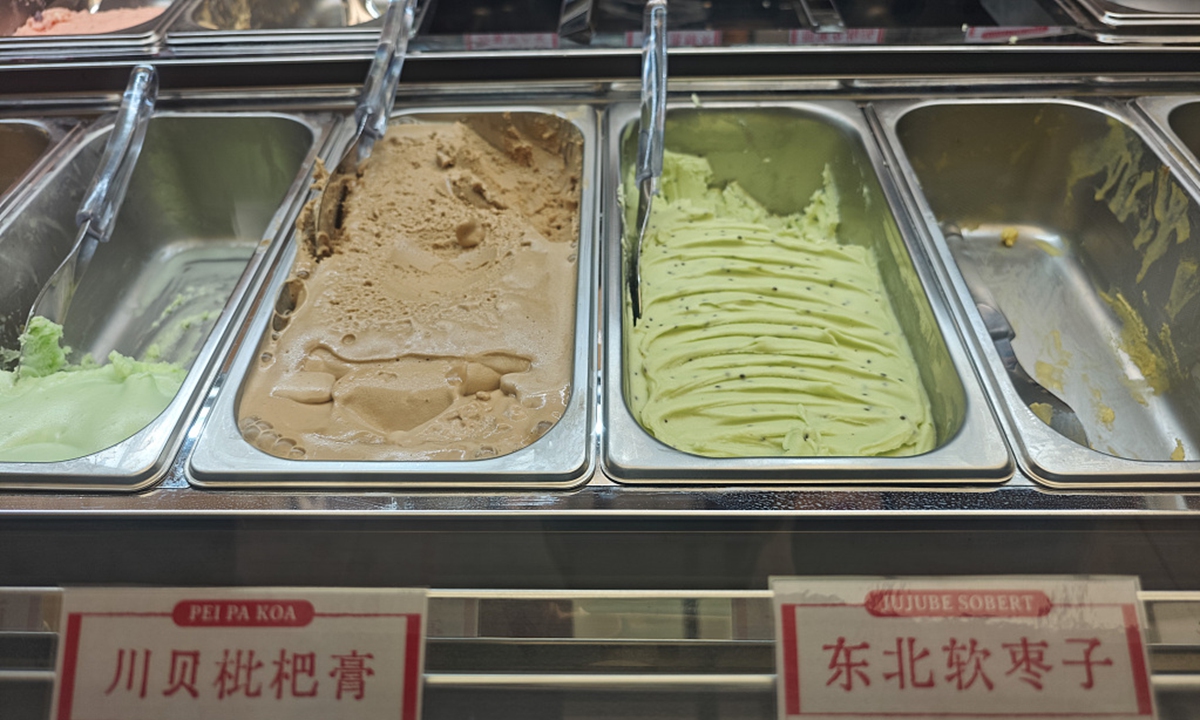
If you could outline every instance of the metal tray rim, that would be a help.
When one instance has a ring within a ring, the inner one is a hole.
[[[1109,0],[1077,0],[1095,20],[1108,27],[1121,28],[1151,28],[1163,26],[1200,25],[1200,12],[1159,12],[1131,9]]]

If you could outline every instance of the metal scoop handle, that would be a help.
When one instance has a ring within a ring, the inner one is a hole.
[[[77,227],[90,222],[89,234],[102,243],[109,239],[120,207],[125,195],[144,141],[149,119],[153,112],[158,92],[158,79],[155,68],[150,65],[137,65],[129,79],[115,123],[104,150],[101,161],[76,215]]]
[[[391,0],[386,11],[379,42],[355,111],[356,124],[360,138],[357,144],[359,163],[368,157],[375,141],[384,135],[395,100],[395,95],[415,21],[417,0]]]
[[[109,239],[139,155],[157,96],[158,84],[154,66],[138,65],[131,74],[114,127],[108,139],[96,172],[76,215],[78,230],[71,250],[38,294],[27,317],[26,328],[33,318],[39,315],[61,325],[65,320],[72,297],[99,244]]]
[[[647,179],[654,181],[661,175],[663,166],[663,142],[665,119],[667,75],[667,0],[648,0],[644,14],[642,67],[641,108],[637,164],[635,180],[639,183]]]
[[[638,151],[635,179],[639,188],[636,222],[636,236],[633,241],[627,266],[626,279],[629,291],[633,323],[637,323],[642,313],[640,259],[644,237],[647,229],[653,196],[657,193],[657,185],[663,166],[667,63],[666,0],[649,0],[644,11],[641,102],[641,114],[639,126]]]

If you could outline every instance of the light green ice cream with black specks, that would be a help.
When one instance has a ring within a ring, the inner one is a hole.
[[[107,365],[98,365],[86,359],[79,365],[68,364],[61,344],[62,327],[43,318],[35,317],[21,338],[23,350],[20,374],[0,371],[0,462],[51,462],[71,459],[94,453],[123,441],[145,427],[171,403],[186,376],[187,370],[179,364],[137,361],[114,352],[109,355]]]
[[[928,452],[936,443],[930,407],[915,361],[888,298],[871,249],[837,242],[838,195],[827,167],[823,184],[803,211],[787,216],[771,215],[736,183],[714,188],[712,170],[705,159],[667,151],[659,196],[655,199],[641,258],[642,317],[630,332],[629,402],[636,419],[657,439],[682,451],[712,457],[795,456],[903,456]],[[636,185],[629,181],[625,190],[637,194]]]

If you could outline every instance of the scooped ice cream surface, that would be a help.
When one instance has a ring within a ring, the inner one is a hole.
[[[357,177],[330,179],[344,193],[341,226],[332,236],[316,233],[310,216],[301,217],[300,234],[304,239],[271,328],[245,384],[238,409],[240,427],[246,439],[268,453],[292,459],[387,460],[469,460],[507,454],[536,441],[561,418],[571,391],[579,220],[581,141],[575,126],[556,116],[496,115],[474,116],[470,124],[449,122],[393,124]]]
[[[627,335],[631,344],[628,398],[635,418],[660,441],[686,452],[713,457],[913,455],[931,450],[936,442],[930,408],[913,355],[892,309],[871,249],[837,242],[838,196],[829,171],[805,210],[785,217],[770,214],[735,182],[715,188],[712,170],[704,158],[666,152],[661,196],[655,201],[641,258],[643,316]],[[637,193],[631,181],[625,192]]]
[[[20,373],[0,371],[0,462],[51,462],[71,459],[94,453],[116,444],[135,434],[157,417],[172,402],[186,375],[187,370],[178,364],[136,361],[113,351],[106,365],[85,361],[79,365],[69,365],[61,345],[62,327],[40,317],[34,317],[22,339],[24,351]]]

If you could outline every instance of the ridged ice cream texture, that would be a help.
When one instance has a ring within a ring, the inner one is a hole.
[[[826,166],[822,185],[800,213],[773,215],[734,181],[719,187],[705,158],[667,151],[659,196],[654,203],[641,260],[642,319],[631,328],[627,398],[632,412],[645,429],[663,443],[685,452],[712,457],[798,456],[903,456],[928,452],[937,443],[930,405],[905,334],[892,308],[872,249],[838,241],[838,191]],[[636,197],[636,185],[627,177],[626,198]]]
[[[341,231],[332,237],[316,236],[309,207],[300,221],[301,245],[278,310],[244,386],[238,409],[239,425],[246,439],[268,453],[291,459],[383,460],[471,460],[505,455],[537,441],[561,418],[570,396],[573,365],[582,140],[575,126],[556,116],[494,114],[475,116],[468,122],[393,123],[357,177],[347,179]]]

